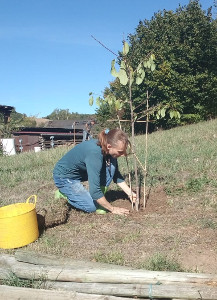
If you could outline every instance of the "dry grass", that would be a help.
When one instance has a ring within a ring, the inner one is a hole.
[[[148,187],[149,194],[146,209],[138,212],[132,211],[128,217],[123,217],[110,214],[103,215],[87,214],[71,209],[64,199],[54,199],[54,193],[56,189],[52,180],[52,170],[55,163],[68,149],[64,148],[51,150],[39,153],[25,153],[12,157],[0,157],[0,181],[1,193],[0,198],[2,206],[8,204],[16,202],[23,202],[32,194],[38,194],[37,212],[40,217],[40,225],[41,233],[39,239],[24,248],[42,253],[49,253],[81,260],[101,261],[131,266],[138,268],[155,268],[157,263],[159,270],[165,262],[164,270],[168,268],[168,261],[171,269],[216,273],[217,267],[217,246],[216,241],[217,219],[217,184],[216,180],[217,160],[217,138],[216,134],[217,120],[210,122],[192,125],[163,132],[157,132],[149,136]],[[123,193],[112,186],[106,197],[116,205],[131,208],[130,204]],[[137,140],[138,153],[141,161],[143,157],[142,148],[144,137],[138,135]],[[125,160],[120,160],[120,166],[122,173],[126,173]],[[0,249],[1,253],[6,252],[13,253],[15,250],[6,250]]]

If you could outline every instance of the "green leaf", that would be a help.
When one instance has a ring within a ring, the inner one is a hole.
[[[120,69],[122,69],[126,71],[126,65],[124,60],[122,60],[120,65]]]
[[[150,68],[151,67],[151,63],[149,59],[147,62],[147,68]]]
[[[165,115],[166,109],[164,108],[162,108],[160,112],[161,116],[164,117],[165,117]]]
[[[92,106],[94,101],[94,99],[92,95],[89,99],[89,105]]]
[[[144,61],[143,64],[146,69],[147,67],[147,61]]]
[[[151,66],[151,71],[153,72],[156,68],[156,67],[155,63],[152,63]]]
[[[142,63],[138,63],[140,64],[138,65],[136,71],[139,72],[139,70],[143,68]]]
[[[137,73],[136,84],[139,85],[142,83],[145,76],[145,71],[141,68],[140,68]]]
[[[112,100],[110,95],[108,95],[105,99],[107,103],[111,106],[112,104]]]
[[[122,85],[126,85],[128,82],[128,78],[125,70],[124,69],[120,69],[119,74],[118,72],[118,77],[120,81],[120,82]]]
[[[120,100],[116,100],[115,103],[115,109],[118,110],[121,108],[121,104]]]
[[[115,62],[116,62],[114,58],[111,63],[111,75],[115,77],[118,77],[118,73],[115,68]]]
[[[108,95],[105,99],[105,100],[111,107],[113,105],[116,100],[116,97],[113,95]]]
[[[89,95],[90,96],[94,93],[90,92]]]
[[[169,113],[171,120],[174,116],[174,111],[170,111],[170,113]]]
[[[123,54],[124,56],[128,54],[129,50],[129,46],[127,42],[125,41],[124,40],[123,50]]]
[[[101,102],[101,98],[99,97],[97,97],[96,100],[96,105],[99,106],[100,106]]]

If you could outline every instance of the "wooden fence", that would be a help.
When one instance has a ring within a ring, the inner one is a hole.
[[[18,250],[14,255],[1,254],[0,259],[0,279],[4,280],[10,277],[12,274],[21,279],[28,279],[43,282],[43,289],[35,289],[0,285],[0,299],[60,299],[97,299],[111,300],[138,299],[190,299],[217,300],[217,274],[186,273],[182,272],[167,272],[149,271],[140,269],[138,270],[121,266],[94,262],[80,261],[75,261],[68,258],[59,258],[55,256],[38,254],[22,250]]]

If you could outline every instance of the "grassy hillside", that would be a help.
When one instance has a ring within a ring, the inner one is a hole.
[[[158,255],[159,253],[183,262],[185,267],[192,268],[193,261],[192,257],[187,260],[189,252],[187,242],[189,239],[189,247],[193,247],[189,236],[205,235],[205,239],[198,239],[195,250],[197,254],[193,253],[200,261],[203,249],[210,258],[210,265],[213,264],[211,257],[217,255],[217,247],[212,241],[217,229],[217,120],[210,121],[165,131],[161,131],[150,134],[148,138],[148,172],[147,179],[149,192],[155,192],[149,201],[149,205],[155,205],[140,214],[124,217],[108,214],[104,216],[97,216],[93,214],[87,214],[71,210],[69,221],[60,226],[55,226],[42,232],[38,241],[27,246],[27,248],[37,251],[58,254],[80,259],[83,258],[130,265],[135,266],[144,266],[143,261],[149,259],[154,254]],[[54,196],[55,188],[52,178],[52,171],[55,164],[62,155],[67,152],[70,148],[62,147],[37,153],[31,152],[8,157],[0,156],[0,206],[18,202],[24,202],[31,194],[37,194],[37,213],[43,210],[55,218],[67,205],[62,199],[56,200]],[[136,136],[136,142],[137,154],[140,160],[144,162],[144,136]],[[127,179],[127,170],[125,158],[119,158],[120,169]],[[129,164],[133,174],[133,159],[129,155]],[[163,195],[165,202],[163,207],[161,201]],[[80,251],[81,246],[86,248],[85,252]],[[136,247],[139,252],[131,251]],[[72,252],[70,245],[74,247]],[[0,250],[5,253],[8,250]]]
[[[150,134],[148,138],[148,183],[154,185],[163,185],[167,187],[168,191],[173,192],[183,189],[193,190],[195,192],[205,188],[211,190],[216,188],[217,152],[217,120],[181,127],[166,131],[161,131]],[[31,152],[9,157],[0,156],[0,186],[2,191],[0,197],[1,205],[25,200],[30,194],[37,193],[40,199],[41,188],[49,185],[52,190],[52,169],[60,157],[70,149],[66,147],[59,148],[38,153]],[[136,136],[136,142],[137,154],[141,162],[144,163],[144,148],[145,136]],[[127,171],[125,159],[120,158],[119,163],[121,171],[127,175]],[[133,167],[132,156],[129,157],[130,168],[133,173]]]

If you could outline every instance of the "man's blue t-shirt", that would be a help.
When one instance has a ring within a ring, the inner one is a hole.
[[[106,177],[106,162],[101,150],[101,147],[97,145],[97,139],[91,139],[91,140],[83,142],[77,145],[63,156],[56,164],[53,173],[54,177],[68,178],[73,180],[86,181],[88,180],[89,186],[89,191],[91,196],[95,201],[104,196],[104,195],[101,189],[101,186],[105,185]],[[118,169],[117,159],[112,158],[112,160],[116,160],[116,168],[113,180],[116,183],[123,182],[124,180]]]

